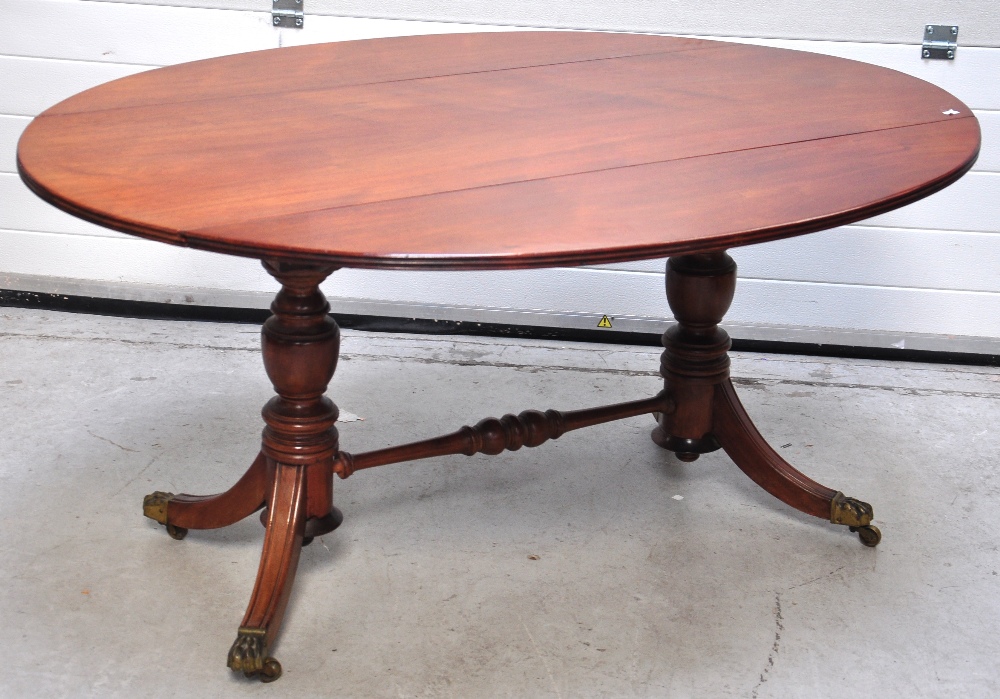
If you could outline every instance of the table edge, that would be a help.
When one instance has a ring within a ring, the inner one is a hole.
[[[717,236],[707,240],[677,241],[632,247],[567,253],[419,256],[415,255],[374,257],[300,252],[261,245],[238,245],[202,238],[187,232],[163,229],[113,218],[59,196],[34,179],[23,165],[18,152],[17,173],[28,189],[48,203],[75,217],[106,228],[141,238],[200,250],[250,258],[317,262],[346,268],[400,270],[484,270],[529,269],[606,264],[719,250],[782,239],[829,229],[863,220],[901,207],[929,196],[956,182],[974,166],[981,150],[981,137],[970,157],[963,164],[916,189],[865,207],[805,221]],[[972,113],[960,119],[979,120]]]

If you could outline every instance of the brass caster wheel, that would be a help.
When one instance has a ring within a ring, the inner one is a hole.
[[[882,536],[880,530],[875,525],[866,525],[859,527],[850,527],[850,532],[857,532],[860,540],[866,547],[875,547],[880,543]]]
[[[280,664],[276,659],[270,657],[265,659],[263,666],[260,672],[260,681],[264,683],[269,683],[279,679],[282,673],[282,668]]]
[[[186,536],[188,532],[188,529],[170,524],[166,524],[166,528],[168,535],[172,538],[176,540],[183,540]]]

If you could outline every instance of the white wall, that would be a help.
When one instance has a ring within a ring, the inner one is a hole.
[[[815,22],[817,3],[771,5],[770,11],[732,1],[725,16],[695,11],[698,3],[632,2],[336,2],[307,0],[305,29],[274,29],[267,11],[203,9],[191,5],[269,9],[270,1],[121,3],[115,0],[0,0],[5,25],[0,37],[0,287],[177,302],[265,306],[275,283],[253,261],[182,249],[135,239],[78,221],[41,202],[23,187],[13,169],[16,138],[32,116],[64,97],[101,82],[156,66],[216,55],[300,43],[443,31],[501,30],[505,27],[341,17],[317,12],[389,12],[395,15],[563,26],[606,27],[730,34],[745,26],[765,36],[837,36],[865,41],[748,40],[858,59],[898,69],[943,86],[975,109],[984,130],[984,150],[975,170],[951,188],[908,207],[853,226],[784,241],[734,250],[742,281],[729,320],[736,336],[801,339],[803,330],[826,328],[859,344],[892,344],[919,334],[1000,337],[1000,59],[998,14],[993,3],[892,2],[893,7],[861,12],[859,0],[828,25]],[[493,273],[338,272],[325,287],[339,309],[350,312],[589,327],[605,312],[615,318],[615,329],[653,330],[669,315],[662,292],[662,259],[594,268]],[[922,61],[915,44],[894,43],[919,32],[925,21],[960,23],[960,46],[956,61]]]
[[[924,24],[958,24],[961,28],[961,43],[968,46],[1000,46],[1000,5],[994,0],[879,0],[728,0],[709,2],[682,0],[305,0],[308,14],[560,28],[703,35],[893,43],[917,43]],[[112,0],[118,2],[265,11],[270,9],[270,0]]]

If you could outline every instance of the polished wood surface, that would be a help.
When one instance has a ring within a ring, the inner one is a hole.
[[[979,148],[979,125],[966,105],[937,87],[894,71],[815,54],[718,42],[638,35],[554,32],[517,32],[400,38],[280,49],[215,59],[138,74],[82,93],[48,110],[28,126],[18,148],[19,171],[32,190],[55,205],[108,227],[173,243],[249,256],[306,259],[345,266],[393,268],[511,268],[607,262],[717,249],[804,233],[859,220],[920,198],[954,181],[972,165]]]

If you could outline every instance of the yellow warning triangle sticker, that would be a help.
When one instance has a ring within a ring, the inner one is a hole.
[[[597,327],[602,328],[612,328],[612,323],[607,315],[603,315],[597,326]]]

